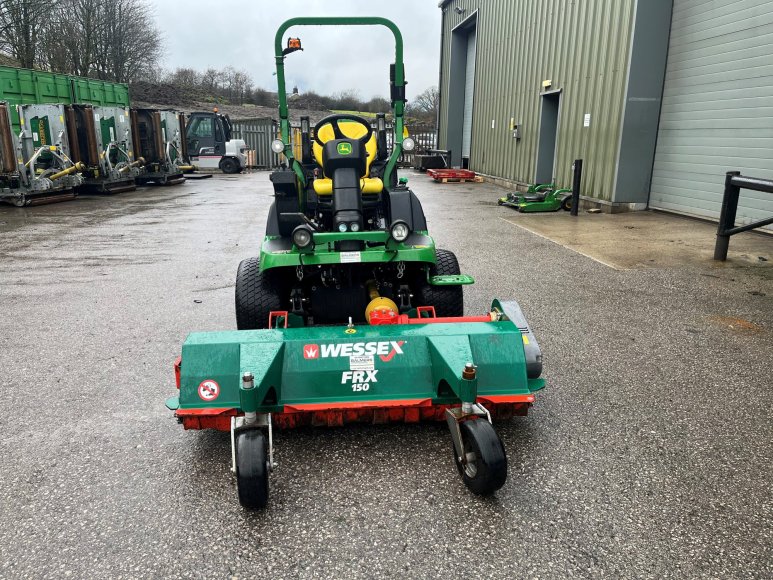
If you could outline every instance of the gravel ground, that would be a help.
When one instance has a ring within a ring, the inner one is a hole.
[[[616,271],[501,220],[512,211],[492,205],[499,192],[486,185],[441,186],[411,175],[439,245],[457,252],[462,268],[479,282],[466,290],[467,312],[483,312],[494,297],[518,298],[542,343],[548,383],[529,415],[497,426],[509,455],[509,482],[491,500],[468,493],[453,467],[448,430],[442,425],[404,425],[278,432],[276,439],[278,469],[272,476],[272,502],[263,514],[241,511],[230,474],[228,434],[182,431],[162,401],[174,391],[172,364],[187,331],[234,328],[233,283],[238,260],[256,253],[271,197],[267,173],[213,179],[28,209],[0,208],[0,382],[6,410],[0,417],[5,446],[0,461],[0,577],[326,577],[523,577],[760,578],[773,576],[772,425],[773,284],[768,270],[742,265],[714,268],[702,263],[671,269]]]

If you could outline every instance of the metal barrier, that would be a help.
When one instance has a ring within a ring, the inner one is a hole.
[[[773,217],[750,223],[742,226],[734,227],[735,223],[739,198],[741,189],[745,189],[762,192],[773,193],[773,181],[750,177],[741,176],[740,172],[736,171],[727,173],[714,254],[714,260],[724,261],[727,257],[730,236],[764,226],[773,223]]]
[[[415,125],[408,125],[409,136],[414,139],[416,146],[415,150],[411,152],[403,151],[398,161],[398,165],[402,167],[408,167],[413,165],[413,156],[417,154],[426,154],[436,148],[436,131],[434,127],[429,125]],[[388,150],[391,154],[393,147],[393,128],[388,123],[387,128],[387,142]]]
[[[277,124],[273,119],[263,118],[254,118],[250,119],[242,119],[232,121],[232,131],[233,137],[243,139],[246,143],[247,149],[255,151],[255,155],[254,166],[258,168],[269,169],[277,167],[279,163],[277,155],[272,152],[271,147],[271,142],[276,138],[277,132]]]

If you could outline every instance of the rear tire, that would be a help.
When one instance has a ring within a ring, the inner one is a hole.
[[[281,310],[281,287],[274,271],[260,271],[260,258],[254,257],[241,261],[238,267],[235,288],[235,305],[237,325],[237,329],[246,330],[267,328],[270,312]]]
[[[240,168],[239,164],[235,159],[231,158],[223,158],[220,163],[220,169],[226,174],[235,174],[240,172]]]
[[[460,317],[464,315],[463,286],[432,286],[424,279],[420,291],[420,297],[421,305],[434,306],[437,317]],[[430,276],[439,275],[460,275],[460,270],[456,256],[453,252],[437,248],[436,253],[437,264],[430,267]]]
[[[570,211],[572,208],[572,198],[571,196],[564,199],[561,204],[561,209],[566,211]]]

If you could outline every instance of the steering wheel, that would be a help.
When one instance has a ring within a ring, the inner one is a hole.
[[[363,118],[355,115],[347,114],[334,114],[323,119],[314,126],[314,138],[316,143],[324,148],[324,143],[320,140],[319,135],[320,129],[325,125],[330,124],[333,130],[336,139],[349,139],[341,130],[339,123],[344,120],[356,122],[366,128],[366,134],[358,139],[363,146],[369,141],[373,133],[371,125]]]

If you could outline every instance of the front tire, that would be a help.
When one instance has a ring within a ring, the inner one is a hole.
[[[231,158],[223,158],[220,163],[220,169],[226,174],[235,174],[240,172],[240,165],[235,159]]]
[[[506,481],[507,473],[507,459],[504,447],[489,421],[481,419],[463,421],[460,425],[464,455],[461,462],[454,447],[454,456],[457,467],[465,485],[474,493],[480,495],[490,495],[502,487]]]
[[[238,267],[235,288],[235,305],[237,325],[237,330],[247,330],[267,328],[270,312],[281,310],[281,288],[275,272],[271,271],[260,271],[260,258],[254,257],[241,261]]]
[[[237,491],[240,503],[245,509],[255,510],[265,508],[268,502],[269,494],[269,485],[268,476],[269,472],[268,457],[268,447],[266,435],[257,428],[238,432],[235,439],[236,472]]]
[[[420,288],[420,296],[421,304],[427,306],[434,306],[437,317],[460,317],[464,315],[463,287],[459,285],[455,286],[432,286],[424,279]],[[439,275],[460,275],[460,270],[456,256],[453,252],[437,248],[436,253],[437,264],[430,267],[430,276]]]
[[[561,209],[565,211],[570,211],[572,208],[572,198],[573,197],[569,196],[562,201],[561,205]]]

